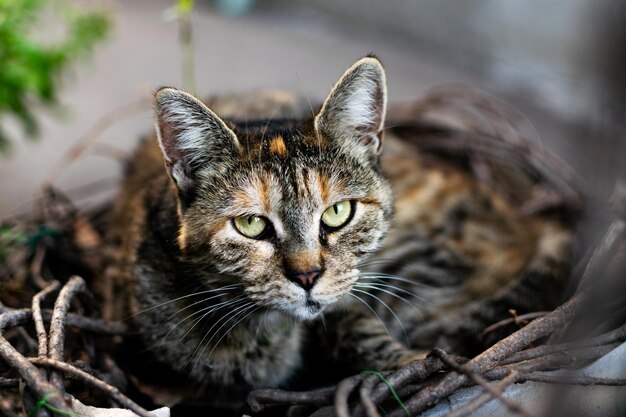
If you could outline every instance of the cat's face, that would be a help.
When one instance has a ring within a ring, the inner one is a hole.
[[[377,168],[386,99],[384,73],[377,59],[365,58],[348,70],[334,88],[317,116],[309,121],[273,121],[256,124],[224,122],[197,100],[185,93],[171,89],[160,90],[156,96],[157,128],[168,171],[179,190],[181,226],[179,243],[185,254],[200,265],[210,265],[211,275],[219,275],[220,279],[241,284],[247,297],[259,305],[279,310],[301,319],[313,318],[327,306],[336,302],[348,293],[357,279],[357,265],[366,254],[376,250],[387,229],[392,207],[391,189]]]

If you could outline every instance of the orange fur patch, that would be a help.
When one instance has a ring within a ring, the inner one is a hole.
[[[252,198],[246,191],[242,190],[237,190],[233,193],[234,201],[235,199],[234,204],[239,207],[253,207],[254,205],[254,201]]]
[[[259,179],[259,184],[258,188],[259,194],[259,198],[265,212],[268,213],[270,212],[270,205],[269,182],[263,179]]]
[[[270,141],[269,148],[270,152],[281,157],[285,157],[287,154],[287,149],[284,140],[281,136],[277,136]]]
[[[307,250],[305,251],[301,251],[294,253],[289,254],[286,258],[287,263],[292,270],[297,271],[309,271],[320,267],[320,250]]]
[[[328,177],[325,176],[318,173],[318,179],[320,190],[320,194],[323,202],[327,204],[329,201],[330,188],[329,181]]]

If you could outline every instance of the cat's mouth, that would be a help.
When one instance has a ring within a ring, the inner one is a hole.
[[[312,298],[308,293],[306,299],[302,301],[299,305],[294,306],[293,308],[289,310],[289,314],[301,320],[311,320],[317,317],[324,309],[325,305],[316,300]]]

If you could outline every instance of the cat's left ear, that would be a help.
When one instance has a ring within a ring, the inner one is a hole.
[[[186,92],[172,88],[162,88],[155,93],[155,120],[157,135],[164,158],[166,170],[178,188],[184,200],[189,200],[193,197],[197,184],[199,171],[210,170],[222,172],[229,168],[228,163],[235,160],[240,147],[236,135],[218,116],[205,106],[202,102]]]
[[[374,57],[365,57],[358,61],[346,71],[333,88],[315,119],[315,127],[317,131],[333,140],[340,141],[344,147],[362,152],[369,156],[377,156],[382,148],[382,131],[384,124],[387,100],[386,81],[385,72],[379,60]]]

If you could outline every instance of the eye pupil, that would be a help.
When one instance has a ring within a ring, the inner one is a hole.
[[[240,233],[247,237],[255,239],[264,239],[272,229],[270,221],[261,216],[253,215],[249,215],[247,216],[243,216],[237,217],[232,220],[235,227]]]
[[[349,200],[344,200],[328,207],[322,216],[321,220],[323,225],[330,231],[336,230],[350,221],[353,213],[353,203]]]

